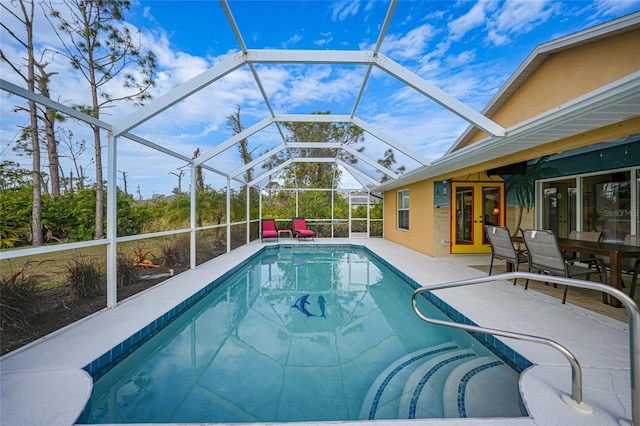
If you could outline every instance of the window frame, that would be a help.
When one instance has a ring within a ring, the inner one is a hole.
[[[396,220],[397,229],[404,231],[409,231],[409,199],[409,188],[406,189],[398,190],[396,199],[397,205],[397,222]]]

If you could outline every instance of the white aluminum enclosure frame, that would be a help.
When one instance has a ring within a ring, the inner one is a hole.
[[[109,182],[115,182],[117,175],[116,155],[120,138],[125,138],[181,160],[192,167],[191,188],[195,187],[195,167],[201,167],[226,178],[228,202],[231,182],[262,189],[284,168],[302,162],[332,162],[352,175],[366,192],[377,192],[452,171],[490,159],[542,145],[565,135],[575,134],[576,123],[590,122],[594,129],[638,115],[640,100],[640,71],[574,100],[559,108],[506,129],[381,53],[380,50],[398,0],[391,1],[375,45],[371,50],[257,50],[248,48],[226,0],[221,0],[222,7],[238,42],[240,52],[217,63],[209,69],[130,114],[112,123],[99,120],[1,79],[1,90],[52,108],[91,125],[98,126],[108,133],[108,154],[106,175]],[[193,159],[188,153],[178,152],[132,133],[139,126],[213,83],[243,67],[248,67],[266,105],[265,118]],[[380,70],[490,135],[486,140],[431,161],[357,116],[358,108],[373,68]],[[274,111],[268,94],[255,68],[255,64],[311,64],[350,65],[365,68],[365,73],[350,115],[293,114]],[[309,142],[291,142],[285,137],[281,122],[344,123],[348,127],[355,126],[416,162],[421,167],[402,176],[379,164],[376,160],[343,143],[321,141]],[[212,162],[220,153],[272,125],[277,127],[281,140],[278,145],[249,163],[228,172],[217,169]],[[134,238],[116,238],[115,190],[107,192],[107,238],[101,241],[64,245],[59,250],[107,244],[109,287],[108,307],[115,306],[116,242]],[[259,166],[276,155],[302,147],[308,149],[336,150],[336,157],[300,158],[291,156],[276,167],[246,182],[243,173]],[[390,178],[385,182],[340,159],[341,153],[352,157]],[[195,193],[192,191],[190,229],[174,232],[191,232],[191,267],[195,269]],[[50,247],[20,250],[20,256],[52,251]],[[18,257],[17,254],[3,252],[0,258]],[[640,13],[630,18],[638,22]],[[230,219],[227,212],[227,227]]]

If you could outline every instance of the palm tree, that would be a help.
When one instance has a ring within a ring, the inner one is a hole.
[[[507,184],[506,189],[507,193],[513,192],[518,204],[518,214],[515,227],[512,236],[516,236],[521,224],[523,214],[525,207],[528,213],[535,205],[535,182],[542,178],[551,176],[558,173],[556,168],[546,165],[545,162],[550,156],[541,157],[534,163],[527,165],[527,172],[523,174],[507,176],[505,180]]]

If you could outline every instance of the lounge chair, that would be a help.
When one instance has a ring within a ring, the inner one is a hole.
[[[509,231],[506,227],[490,225],[485,225],[485,232],[491,246],[492,256],[489,270],[489,274],[491,276],[493,264],[495,259],[504,260],[507,265],[507,271],[511,265],[513,271],[518,271],[520,263],[527,263],[529,259],[525,253],[517,251],[516,250],[513,245]],[[516,286],[517,279],[513,281]]]
[[[565,259],[559,247],[555,234],[549,230],[534,230],[528,229],[523,232],[523,236],[529,257],[529,271],[534,269],[541,273],[572,278],[578,276],[585,275],[588,281],[590,274],[597,272],[585,266],[575,264],[576,260],[570,260]],[[595,264],[602,283],[606,285],[606,273],[604,265],[599,259],[594,259],[587,258],[583,259],[576,259],[581,263]],[[566,301],[568,286],[565,286],[562,301],[563,305]],[[603,302],[607,304],[607,296],[603,292]],[[528,279],[524,287],[528,288]]]
[[[277,227],[275,219],[262,219],[262,225],[261,240],[263,243],[265,238],[275,238],[278,243],[278,236],[279,236]]]
[[[298,217],[292,219],[292,229],[293,235],[297,237],[298,239],[311,237],[311,238],[315,239],[315,232],[307,228],[306,222],[304,218]]]

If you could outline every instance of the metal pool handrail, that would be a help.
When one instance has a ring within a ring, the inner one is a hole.
[[[432,285],[416,289],[412,296],[412,303],[415,313],[423,320],[430,323],[456,328],[548,345],[560,351],[570,363],[572,371],[572,396],[563,396],[564,401],[573,408],[582,412],[589,413],[593,410],[582,400],[582,373],[579,363],[573,354],[564,346],[550,339],[543,337],[446,321],[438,320],[426,316],[418,309],[417,298],[420,294],[431,291],[496,281],[521,278],[535,280],[540,280],[540,275],[528,272],[511,272]],[[545,275],[543,279],[547,282],[605,292],[621,301],[627,309],[629,318],[630,373],[631,391],[632,424],[640,426],[640,315],[637,305],[630,297],[618,289],[600,283],[555,276]],[[625,421],[621,418],[621,423]]]

